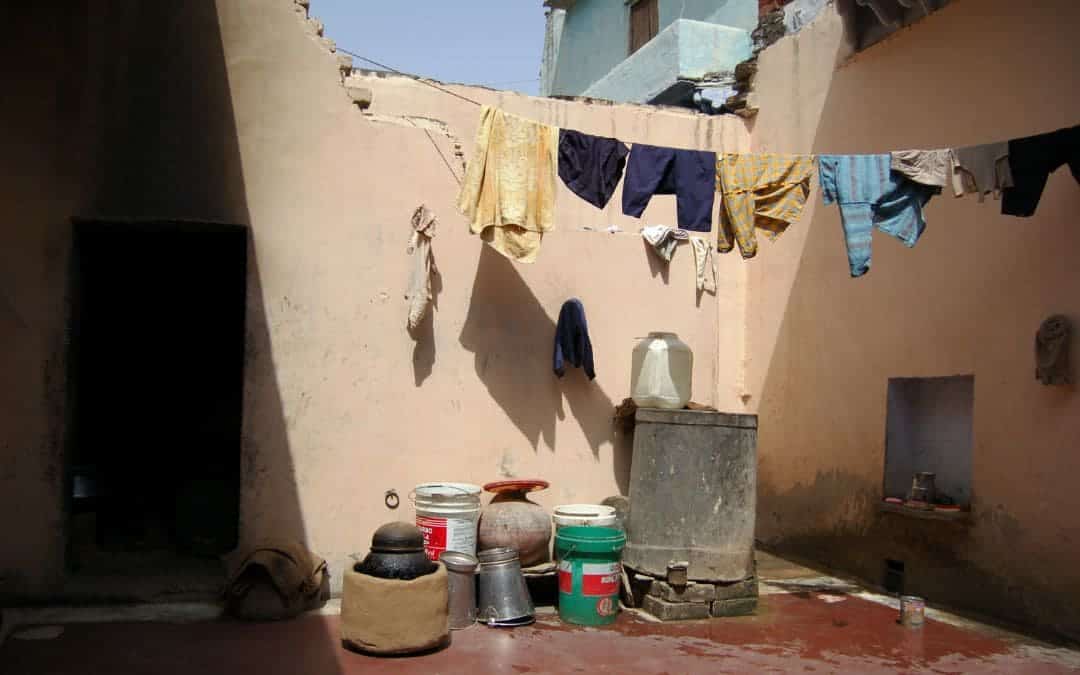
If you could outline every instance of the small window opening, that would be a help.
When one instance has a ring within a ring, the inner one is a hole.
[[[630,38],[629,55],[634,53],[658,34],[659,28],[658,0],[639,0],[630,7]]]
[[[943,507],[968,507],[971,497],[974,376],[968,375],[947,377],[917,378],[891,378],[888,384],[884,497],[905,500],[909,497],[916,474],[933,473],[933,503]]]

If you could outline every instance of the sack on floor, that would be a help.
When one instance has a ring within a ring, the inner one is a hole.
[[[305,611],[321,607],[329,597],[329,574],[325,560],[307,550],[302,544],[277,542],[258,545],[243,557],[242,561],[230,575],[225,590],[226,611],[237,618],[262,621],[291,618]]]

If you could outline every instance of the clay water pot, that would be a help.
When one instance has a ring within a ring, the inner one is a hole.
[[[546,562],[550,559],[549,544],[552,532],[551,521],[548,511],[525,496],[529,492],[549,488],[548,481],[533,479],[494,481],[483,486],[484,490],[495,494],[491,502],[482,509],[478,533],[478,548],[482,550],[504,547],[517,551],[521,566],[529,567]]]

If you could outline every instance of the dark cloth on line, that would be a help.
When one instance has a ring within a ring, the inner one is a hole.
[[[634,143],[629,156],[622,196],[624,214],[640,218],[653,194],[675,194],[677,199],[677,221],[679,228],[692,231],[707,232],[711,230],[716,176],[716,156],[714,152],[667,148]]]
[[[629,148],[617,139],[595,136],[568,129],[560,129],[558,169],[559,176],[570,190],[589,203],[601,209],[607,205],[622,177]]]
[[[1062,315],[1056,315],[1048,318],[1042,323],[1037,333],[1035,342],[1036,362],[1036,379],[1045,385],[1058,385],[1070,383],[1071,379],[1069,368],[1069,347],[1071,328],[1068,318]]]
[[[1010,140],[1008,144],[1009,152],[1008,159],[1014,185],[1003,190],[1002,214],[1026,217],[1034,215],[1049,175],[1063,164],[1068,164],[1074,178],[1080,183],[1080,125],[1043,134]]]
[[[566,363],[583,369],[587,377],[592,381],[595,377],[592,347],[589,337],[584,308],[580,300],[573,298],[566,301],[561,308],[556,328],[554,344],[553,371],[561,378],[565,373]]]

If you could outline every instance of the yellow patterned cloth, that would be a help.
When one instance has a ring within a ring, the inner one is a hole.
[[[743,258],[753,258],[757,252],[755,227],[764,230],[770,240],[774,239],[799,217],[806,201],[814,168],[814,157],[809,155],[763,154],[744,154],[726,153],[718,156],[716,190],[722,193],[721,222],[718,235],[718,251],[729,252],[737,242]]]
[[[465,178],[458,197],[458,209],[470,220],[470,230],[506,257],[524,263],[534,262],[538,254],[543,234],[554,229],[554,202],[558,161],[558,128],[519,117],[485,105],[482,110],[472,157],[467,166]]]

